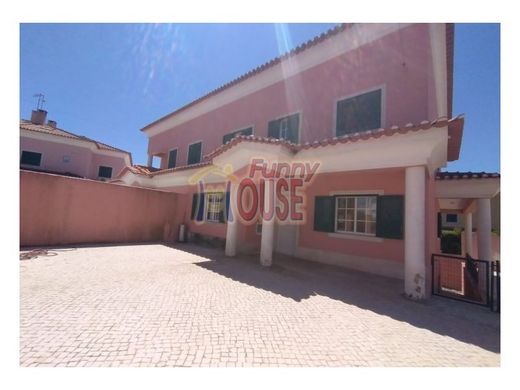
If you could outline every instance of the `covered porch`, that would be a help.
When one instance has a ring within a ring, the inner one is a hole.
[[[469,254],[471,257],[489,261],[499,260],[499,248],[497,254],[497,245],[498,237],[493,235],[492,228],[492,218],[493,220],[491,201],[500,191],[500,177],[499,173],[447,172],[439,172],[436,176],[436,196],[439,212],[458,215],[462,220],[460,224],[463,229],[462,236],[461,255]]]

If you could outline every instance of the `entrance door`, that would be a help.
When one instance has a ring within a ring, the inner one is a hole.
[[[294,256],[297,242],[297,225],[281,224],[276,224],[275,235],[275,252],[280,253],[291,256]]]

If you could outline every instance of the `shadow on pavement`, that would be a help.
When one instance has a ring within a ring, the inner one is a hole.
[[[199,263],[195,265],[233,280],[298,301],[307,299],[314,295],[325,296],[393,319],[474,345],[495,353],[500,353],[500,316],[487,308],[437,297],[418,303],[407,299],[402,295],[403,281],[322,264],[285,256],[275,256],[272,267],[268,268],[262,267],[258,261],[258,256],[239,256],[235,258],[227,258],[222,250],[188,244],[175,244],[173,248],[211,259],[211,261]]]

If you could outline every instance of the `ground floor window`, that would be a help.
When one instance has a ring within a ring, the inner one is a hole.
[[[206,220],[209,222],[223,222],[224,200],[224,192],[217,192],[215,193],[207,193],[206,196],[207,201],[206,206]]]
[[[355,233],[371,235],[376,235],[377,196],[336,196],[335,219],[335,231],[341,233]]]

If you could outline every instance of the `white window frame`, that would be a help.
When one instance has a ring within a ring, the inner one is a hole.
[[[224,192],[206,192],[205,195],[205,203],[204,214],[206,222],[216,223],[221,223],[220,217],[220,213],[224,210],[225,194]],[[213,205],[214,199],[217,199],[220,198],[220,208],[218,209],[215,208],[215,205]]]
[[[340,97],[334,101],[333,113],[332,132],[332,137],[337,137],[337,107],[339,102],[349,99],[354,98],[367,93],[376,91],[381,89],[381,119],[380,117],[381,128],[386,128],[386,84],[382,84],[374,87],[356,92],[356,93]]]
[[[360,232],[357,231],[357,214],[358,208],[357,204],[359,198],[374,198],[375,203],[376,207],[376,216],[377,214],[377,195],[365,194],[356,195],[352,194],[339,195],[335,197],[334,230],[335,233],[342,234],[361,235],[359,236],[376,237],[375,231],[377,227],[377,216],[374,222],[374,233]],[[346,215],[347,207],[345,207],[345,219],[341,221],[345,223],[345,230],[338,230],[338,208],[339,210],[338,204],[340,199],[345,199],[346,203],[348,203],[348,198],[354,198],[354,210],[353,231],[346,230],[347,224],[347,220]],[[365,224],[369,223],[368,222],[365,216]],[[368,210],[366,207],[364,211]]]
[[[287,118],[287,124],[288,122],[288,118],[298,113],[299,119],[298,134],[298,138],[297,143],[300,144],[301,142],[301,132],[303,123],[302,118],[303,120],[303,110],[297,110],[299,111],[290,112],[292,113],[282,115],[269,120],[268,122],[279,120],[286,118]],[[279,130],[277,139],[282,139],[281,136],[281,130],[279,126],[278,130]],[[281,125],[281,120],[280,123]]]

